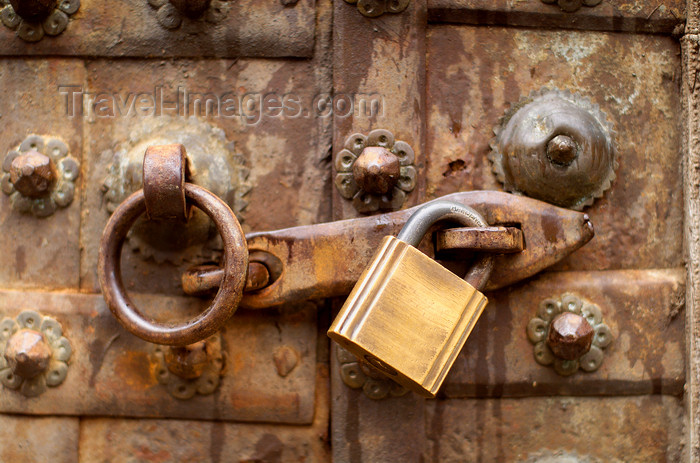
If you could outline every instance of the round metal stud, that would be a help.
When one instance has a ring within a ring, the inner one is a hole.
[[[556,205],[578,210],[590,205],[608,189],[615,178],[617,161],[611,126],[599,108],[583,97],[566,92],[545,89],[521,100],[507,112],[496,131],[496,137],[492,143],[492,151],[489,156],[494,171],[506,190],[549,202]]]
[[[548,298],[540,302],[536,316],[529,321],[526,330],[528,340],[532,343],[535,360],[542,365],[552,365],[557,373],[566,376],[573,374],[580,368],[587,372],[595,371],[600,367],[604,359],[604,348],[612,343],[612,334],[609,327],[603,321],[599,306],[568,292],[557,298]]]
[[[389,130],[375,129],[367,135],[353,134],[346,139],[344,147],[335,157],[335,166],[337,173],[335,179],[336,186],[342,198],[351,199],[358,212],[367,214],[381,210],[396,210],[402,207],[405,202],[407,194],[415,189],[417,173],[413,164],[415,157],[413,149],[405,141],[396,141],[394,135]]]
[[[64,337],[62,327],[55,319],[44,316],[35,311],[23,311],[15,319],[5,318],[0,323],[0,381],[7,388],[17,390],[22,394],[28,397],[33,397],[41,394],[49,387],[56,387],[63,383],[68,373],[68,362],[70,358],[72,351],[69,341]]]
[[[68,148],[64,141],[53,138],[46,139],[37,135],[29,135],[20,145],[17,149],[9,151],[5,157],[2,164],[4,173],[0,179],[0,184],[3,193],[10,197],[13,208],[20,212],[31,213],[38,217],[47,217],[53,214],[57,209],[66,207],[72,203],[75,191],[75,183],[80,171],[79,163],[68,155]]]

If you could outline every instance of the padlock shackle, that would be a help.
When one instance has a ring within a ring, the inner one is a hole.
[[[437,200],[426,203],[420,208],[408,219],[397,238],[416,248],[431,226],[440,221],[452,221],[468,227],[488,227],[489,225],[479,213],[470,207],[456,202],[443,200]],[[487,283],[493,267],[493,255],[484,253],[475,263],[465,277],[466,281],[480,291]]]

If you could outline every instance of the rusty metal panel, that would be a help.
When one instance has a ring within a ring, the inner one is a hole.
[[[0,411],[14,413],[68,415],[100,415],[142,417],[162,417],[309,424],[313,418],[316,365],[316,305],[308,303],[265,313],[240,311],[232,317],[222,331],[222,350],[226,352],[221,380],[217,389],[210,395],[196,395],[188,400],[175,399],[158,380],[155,346],[127,333],[116,321],[107,308],[101,296],[69,293],[0,291],[0,317],[15,317],[22,309],[35,308],[59,321],[63,326],[63,333],[71,344],[73,352],[65,381],[59,386],[50,388],[38,397],[27,399],[17,391],[4,390],[0,397]],[[148,315],[161,320],[175,320],[202,311],[206,302],[191,298],[152,296],[135,296],[136,305],[147,308]],[[275,364],[275,352],[282,348],[289,349],[297,360],[282,371]]]
[[[79,431],[79,418],[51,417],[35,417],[4,415],[0,415],[0,462],[28,462],[49,461],[59,463],[75,463],[78,459]]]
[[[83,245],[81,287],[89,291],[99,291],[96,273],[98,243],[108,217],[104,186],[117,152],[137,149],[149,140],[165,140],[162,135],[171,126],[195,125],[206,145],[210,139],[225,139],[227,149],[223,154],[212,149],[211,156],[236,160],[249,174],[244,182],[249,188],[242,198],[248,205],[235,210],[245,231],[273,229],[329,221],[330,205],[324,200],[329,184],[329,167],[325,160],[329,143],[326,128],[331,119],[314,114],[312,104],[324,91],[323,69],[316,69],[316,61],[241,60],[236,61],[219,60],[162,62],[129,60],[117,61],[98,60],[88,63],[89,78],[84,92],[103,93],[108,102],[104,114],[90,106],[79,116],[87,120],[85,134],[87,183],[81,235]],[[135,291],[154,293],[181,294],[180,276],[189,265],[215,260],[211,251],[179,258],[175,265],[163,265],[151,259],[143,258],[148,249],[139,249],[139,253],[132,252],[133,246],[125,246],[123,272],[126,286]],[[225,106],[228,98],[245,103],[247,98],[259,106],[266,94],[299,99],[297,103],[288,103],[288,110],[277,111],[266,105],[246,111],[239,106],[229,113]],[[141,92],[175,103],[152,108],[144,113],[118,109],[119,102],[134,97]],[[218,185],[235,190],[243,187],[237,178],[218,178]],[[206,106],[204,98],[215,100],[217,106]],[[188,152],[193,150],[192,142],[184,141]],[[218,174],[213,169],[207,175],[213,179]],[[184,104],[186,91],[190,104]]]
[[[318,387],[316,394],[316,408],[311,426],[284,426],[268,424],[242,424],[217,422],[140,419],[142,420],[97,418],[82,419],[80,425],[80,461],[88,463],[99,461],[120,462],[161,461],[215,462],[224,461],[249,462],[275,462],[298,461],[313,463],[330,461],[328,442],[328,367],[319,363],[317,370]]]
[[[177,29],[167,29],[160,25],[157,19],[157,9],[151,6],[147,0],[123,0],[112,3],[108,9],[100,0],[82,0],[78,11],[71,18],[65,31],[56,37],[45,37],[37,43],[26,42],[17,37],[14,31],[0,26],[0,55],[26,56],[39,55],[97,56],[120,57],[227,57],[250,56],[263,57],[309,57],[313,55],[315,35],[315,0],[300,0],[293,2],[282,2],[278,0],[246,0],[221,2],[218,14],[224,17],[213,22],[204,18],[192,19],[185,17]]]
[[[487,157],[494,130],[506,110],[531,92],[546,87],[578,92],[600,106],[614,126],[619,164],[612,187],[586,211],[595,225],[596,238],[556,266],[554,270],[591,270],[637,268],[671,268],[682,266],[682,200],[681,155],[678,123],[680,115],[679,96],[679,44],[669,37],[568,31],[542,31],[502,28],[438,26],[431,28],[428,37],[428,126],[427,149],[431,156],[427,169],[427,191],[430,199],[458,190],[500,188]]]
[[[60,463],[72,463],[77,461],[78,455],[79,427],[79,419],[75,418],[55,417],[30,417],[14,415],[0,415],[0,462],[49,461]]]
[[[503,0],[428,0],[429,21],[438,22],[459,23],[484,25],[488,24],[544,28],[570,28],[574,29],[655,33],[663,33],[680,32],[676,29],[685,22],[686,0],[665,1],[661,3],[642,0],[608,0],[593,7],[581,7],[573,12],[562,10],[554,0],[545,2],[538,0],[521,1]],[[565,1],[569,5],[575,5],[576,1]]]
[[[580,398],[483,399],[438,401],[427,401],[428,445],[424,461],[446,463],[472,461],[489,462],[541,462],[642,463],[680,461],[684,438],[683,423],[683,405],[680,399],[668,396],[655,395],[638,397]]]
[[[80,251],[78,241],[80,221],[80,196],[82,178],[78,177],[74,199],[71,205],[43,219],[12,209],[10,197],[0,193],[0,228],[3,238],[0,244],[0,252],[4,257],[0,272],[0,284],[5,287],[24,288],[77,288],[79,280],[79,267]],[[29,133],[60,138],[68,145],[70,155],[80,161],[82,153],[82,120],[65,118],[61,112],[52,110],[61,106],[61,96],[55,91],[56,84],[64,79],[83,82],[85,78],[85,69],[82,61],[54,59],[40,60],[27,59],[23,60],[5,59],[0,62],[0,77],[3,83],[0,95],[0,105],[2,112],[3,135],[0,144],[0,156],[4,159],[8,151],[16,149]],[[33,76],[29,80],[22,76]]]
[[[544,274],[530,282],[489,296],[489,303],[448,376],[441,392],[448,397],[495,396],[574,395],[682,394],[685,381],[685,362],[684,323],[682,311],[684,305],[685,277],[683,269],[671,270],[635,270],[592,272],[556,272]],[[598,306],[613,335],[613,343],[605,349],[602,366],[595,372],[579,371],[568,377],[561,377],[550,367],[535,362],[533,347],[526,334],[528,323],[536,315],[539,304],[545,299],[558,297],[565,293],[574,294]]]

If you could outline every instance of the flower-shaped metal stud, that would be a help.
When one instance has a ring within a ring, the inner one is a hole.
[[[63,32],[69,23],[69,17],[78,11],[80,4],[80,0],[0,0],[0,21],[8,28],[16,31],[17,36],[28,42],[36,42],[42,39],[44,35],[55,36]]]
[[[224,355],[221,348],[221,336],[217,334],[204,340],[191,345],[179,347],[173,347],[158,345],[154,345],[154,354],[157,365],[156,374],[158,382],[164,385],[169,393],[177,399],[186,400],[192,398],[195,394],[206,395],[213,393],[219,385],[224,363]]]
[[[356,4],[359,12],[366,17],[376,17],[386,13],[398,13],[404,11],[410,3],[410,0],[344,0],[350,4]]]
[[[337,155],[335,161],[337,173],[335,183],[342,197],[352,200],[357,211],[361,213],[370,213],[379,210],[397,210],[404,204],[407,194],[416,187],[416,170],[414,166],[414,151],[407,142],[395,141],[393,134],[386,130],[378,129],[370,132],[368,136],[361,134],[354,134],[347,138],[343,149]]]
[[[494,172],[507,191],[541,200],[563,207],[579,210],[592,204],[596,198],[602,197],[615,178],[615,170],[618,165],[612,126],[598,106],[577,94],[544,88],[522,99],[508,110],[495,131],[496,136],[491,144],[492,150],[489,156]]]
[[[212,23],[219,23],[224,19],[230,7],[227,0],[148,0],[149,4],[156,9],[156,17],[159,23],[164,29],[178,29],[185,18],[196,20],[202,18],[207,22]]]
[[[601,312],[598,306],[572,294],[564,294],[559,299],[553,298],[543,300],[538,307],[537,316],[531,319],[527,327],[527,335],[534,348],[535,361],[543,365],[552,365],[558,374],[568,376],[574,373],[580,368],[588,372],[596,371],[603,362],[604,350],[612,341],[612,334],[610,329],[603,321]]]
[[[21,143],[17,149],[9,151],[5,157],[2,166],[4,173],[0,179],[0,186],[3,192],[10,197],[13,208],[21,212],[30,213],[38,217],[46,217],[52,215],[59,207],[64,208],[72,203],[75,192],[75,182],[79,174],[80,169],[78,161],[68,155],[68,147],[63,141],[53,138],[46,138],[36,135],[30,135]]]
[[[337,357],[340,367],[340,376],[344,383],[349,387],[355,389],[362,389],[364,394],[371,399],[378,400],[390,397],[399,397],[405,395],[408,391],[407,389],[387,377],[374,367],[367,363],[360,360],[349,352],[341,347],[337,345]]]
[[[557,3],[561,10],[568,12],[574,12],[581,8],[581,6],[585,6],[592,7],[600,4],[603,0],[540,0],[544,3],[549,4],[553,4]]]
[[[16,319],[4,318],[0,324],[0,381],[7,388],[17,390],[25,396],[30,397],[38,396],[45,391],[47,387],[55,387],[59,385],[65,380],[68,370],[68,364],[72,351],[70,343],[62,334],[62,327],[55,319],[41,315],[34,311],[27,310],[19,314]]]

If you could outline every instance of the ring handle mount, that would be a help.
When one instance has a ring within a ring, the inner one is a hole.
[[[121,275],[121,253],[123,244],[127,234],[136,220],[146,211],[146,203],[143,189],[135,192],[120,204],[110,218],[104,230],[100,245],[98,268],[99,281],[106,303],[119,322],[131,333],[149,342],[158,344],[182,346],[194,343],[210,336],[220,329],[237,308],[241,299],[245,283],[248,266],[248,253],[246,239],[238,221],[228,205],[215,195],[202,187],[189,183],[185,183],[185,195],[187,200],[205,212],[215,224],[222,238],[223,244],[223,262],[224,276],[222,284],[209,307],[196,317],[180,324],[173,324],[157,322],[141,313],[131,300],[124,287]]]

